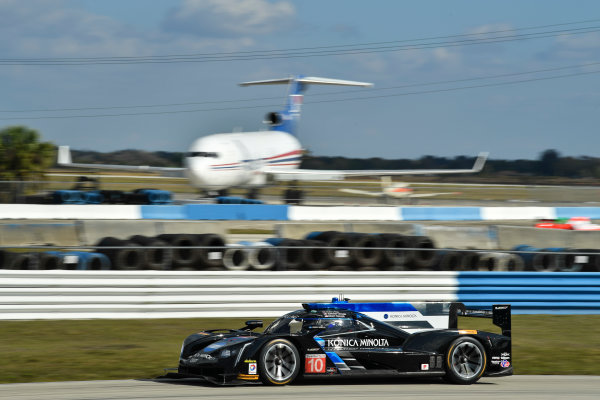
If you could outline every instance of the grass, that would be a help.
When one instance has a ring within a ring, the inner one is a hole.
[[[32,321],[6,321],[0,323],[0,383],[81,380],[150,378],[163,374],[163,368],[176,367],[182,340],[189,334],[203,329],[243,327],[243,319],[159,319],[153,320]],[[520,315],[513,317],[513,360],[517,374],[577,374],[600,375],[600,316],[580,316]],[[499,332],[488,320],[472,319],[463,319],[459,328],[475,328]]]

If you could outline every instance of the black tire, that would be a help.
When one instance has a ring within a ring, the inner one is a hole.
[[[379,248],[383,247],[382,242],[377,235],[357,233],[351,233],[346,236],[351,240],[351,246],[357,248],[352,251],[356,265],[355,267],[372,267],[381,263],[382,257],[382,250]]]
[[[409,242],[404,235],[396,234],[380,234],[379,237],[382,243],[382,247],[389,249],[383,251],[382,265],[389,267],[404,267],[413,257],[412,251],[407,250],[405,249],[410,248]]]
[[[126,240],[122,240],[114,237],[104,237],[97,244],[96,252],[106,255],[110,260],[113,269],[124,270],[139,270],[141,269],[144,257],[142,249],[137,245]],[[104,246],[125,247],[121,249],[105,249]]]
[[[574,255],[579,256],[587,257],[586,261],[581,263],[581,269],[585,272],[600,272],[600,254],[594,254],[600,251],[597,249],[576,249],[573,251],[578,252]],[[578,253],[587,253],[585,254],[576,254]],[[586,254],[591,252],[592,254]]]
[[[197,248],[198,242],[196,235],[190,234],[164,234],[157,236],[157,238],[166,242],[175,247],[181,247],[183,248],[173,249],[172,257],[173,261],[173,266],[177,268],[190,269],[196,269],[199,267],[200,249]]]
[[[301,366],[300,354],[294,345],[289,341],[285,339],[275,339],[268,342],[261,350],[258,363],[260,378],[265,385],[284,385],[293,382],[300,372]]]
[[[8,269],[19,270],[39,270],[39,259],[37,255],[30,253],[15,253],[10,259]]]
[[[347,235],[341,232],[333,231],[327,231],[311,237],[308,239],[322,241],[330,248],[328,250],[329,264],[334,265],[344,265],[348,266],[352,265],[353,259],[353,252],[350,248],[352,244]]]
[[[483,253],[472,251],[462,251],[462,262],[460,266],[455,270],[462,271],[472,271],[477,270],[480,263],[481,257]]]
[[[328,250],[321,241],[313,240],[302,240],[302,245],[310,248],[304,249],[303,256],[303,264],[307,270],[322,270],[326,269],[329,265],[330,260]]]
[[[201,265],[205,267],[223,267],[223,257],[225,242],[223,238],[216,234],[200,234],[196,236],[198,246],[207,247],[207,248],[198,249],[198,258]]]
[[[277,270],[297,270],[302,268],[304,261],[304,257],[305,249],[299,248],[303,245],[303,241],[292,239],[283,239],[276,244],[278,253]],[[288,247],[286,248],[280,248],[282,247]]]
[[[168,243],[153,237],[149,237],[141,235],[134,235],[129,240],[133,243],[146,247],[142,249],[144,258],[143,261],[143,268],[151,270],[167,270],[171,269],[173,260],[173,249],[169,248],[146,248],[149,247],[165,247],[169,245]]]
[[[455,251],[448,251],[443,254],[439,260],[439,269],[443,271],[454,271],[459,270],[462,266],[463,260],[463,256],[461,252]]]
[[[414,255],[411,265],[412,269],[421,270],[433,270],[437,263],[439,256],[438,252],[435,248],[435,245],[429,237],[425,236],[411,236],[412,242],[411,247],[415,248]]]
[[[63,267],[62,259],[58,254],[45,253],[45,252],[40,254],[39,259],[39,269],[44,270],[49,270],[62,269]]]
[[[445,379],[452,383],[468,385],[476,382],[484,374],[487,364],[487,356],[483,345],[477,340],[468,336],[464,336],[456,339],[451,343],[446,353],[445,362],[446,372]]]

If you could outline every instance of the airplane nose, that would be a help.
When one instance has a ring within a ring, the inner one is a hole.
[[[186,170],[186,174],[191,183],[195,186],[204,186],[208,184],[207,179],[207,173],[208,165],[204,161],[206,161],[197,157],[187,157],[185,160]]]

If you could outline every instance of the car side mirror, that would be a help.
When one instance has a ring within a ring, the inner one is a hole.
[[[248,331],[254,330],[254,329],[263,327],[263,321],[261,320],[249,320],[245,322],[245,326],[246,325],[243,329],[244,330],[250,330]]]

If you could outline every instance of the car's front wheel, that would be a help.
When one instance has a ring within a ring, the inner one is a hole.
[[[300,356],[298,351],[294,345],[289,341],[285,339],[274,339],[267,343],[263,348],[260,354],[259,363],[259,371],[261,380],[266,384],[273,385],[284,385],[293,381],[297,376],[300,370]]]
[[[458,338],[451,343],[446,354],[446,374],[445,378],[451,382],[459,384],[471,384],[475,382],[481,377],[485,370],[487,361],[485,350],[480,342],[473,338],[467,336]]]

